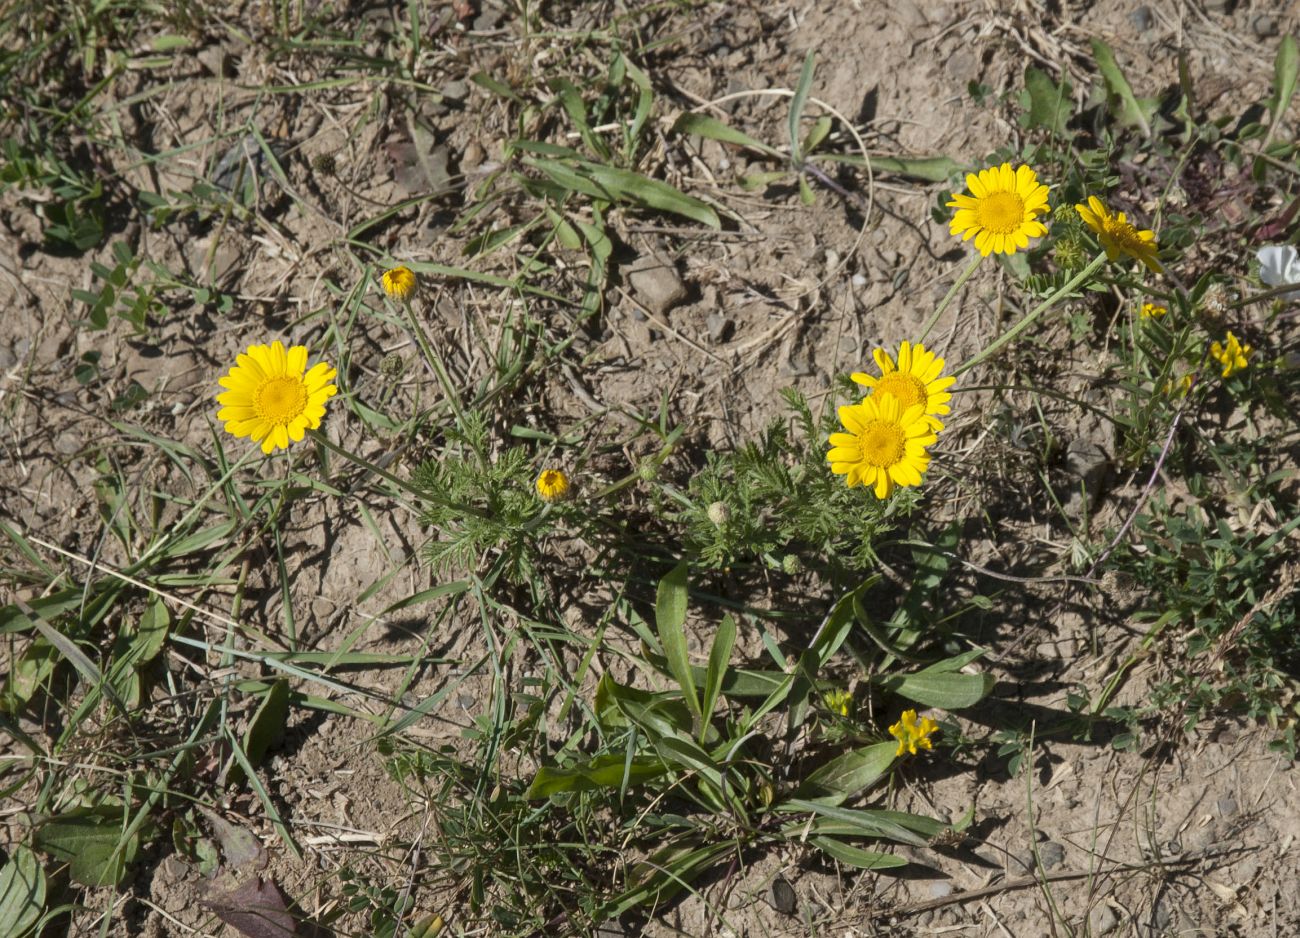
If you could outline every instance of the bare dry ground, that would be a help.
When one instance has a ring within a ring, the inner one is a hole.
[[[111,170],[143,192],[189,192],[253,128],[278,153],[287,178],[262,177],[253,222],[154,226],[109,215],[110,236],[95,256],[47,252],[29,203],[10,191],[0,198],[0,370],[0,515],[49,547],[44,560],[84,577],[88,565],[123,563],[95,492],[111,469],[160,500],[161,517],[174,519],[211,480],[187,478],[150,440],[212,452],[216,378],[249,342],[280,334],[321,336],[358,402],[384,400],[390,412],[413,413],[438,392],[418,366],[393,380],[380,365],[393,352],[415,362],[409,336],[357,278],[376,255],[511,277],[520,259],[504,252],[467,262],[458,193],[380,218],[408,196],[411,102],[455,176],[472,185],[492,171],[511,135],[501,100],[472,76],[545,75],[590,51],[524,32],[517,11],[483,4],[435,5],[414,88],[321,80],[342,70],[311,47],[270,55],[267,6],[231,4],[225,33],[209,32],[167,67],[134,70],[114,85],[116,131],[128,145]],[[509,419],[541,433],[658,409],[665,394],[694,448],[736,446],[783,409],[779,390],[794,385],[817,401],[834,378],[862,366],[864,349],[909,338],[954,280],[969,255],[932,216],[941,187],[900,176],[841,175],[851,200],[823,189],[808,207],[793,186],[741,189],[749,157],[736,147],[667,133],[676,114],[698,108],[761,140],[783,141],[788,99],[807,51],[817,53],[814,105],[854,123],[871,155],[946,156],[968,166],[1023,134],[1001,107],[972,99],[971,83],[1015,98],[1026,64],[1058,66],[1086,85],[1089,37],[1102,37],[1149,90],[1175,82],[1180,49],[1213,108],[1229,114],[1266,95],[1277,37],[1300,28],[1300,14],[1287,5],[1156,2],[721,3],[635,19],[660,110],[655,127],[664,177],[685,192],[724,206],[740,220],[719,233],[662,218],[620,218],[614,280],[595,328],[539,303],[540,335],[572,345],[571,364],[527,376],[532,402]],[[1166,747],[1167,726],[1134,751],[1052,735],[1072,688],[1104,686],[1141,636],[1127,621],[1144,597],[1126,590],[1072,591],[1058,581],[1074,538],[1116,526],[1144,480],[1114,478],[1083,518],[1063,516],[1026,455],[1008,444],[995,396],[972,392],[953,415],[942,511],[967,527],[968,562],[996,573],[1049,580],[1014,584],[986,622],[998,686],[988,704],[960,718],[971,745],[903,770],[889,799],[900,808],[955,818],[974,805],[976,822],[965,843],[901,851],[915,862],[900,875],[830,869],[796,848],[744,858],[697,884],[698,891],[602,935],[1300,935],[1300,798],[1293,763],[1268,749],[1270,729],[1230,718]],[[440,616],[437,602],[384,616],[382,610],[441,581],[418,557],[427,535],[410,507],[349,493],[313,501],[223,573],[244,579],[239,620],[274,646],[393,655],[408,665],[349,667],[323,695],[362,710],[439,701],[404,733],[429,747],[460,746],[498,685],[476,662],[487,652],[481,623]],[[429,793],[403,786],[386,769],[367,726],[348,716],[298,707],[263,773],[270,797],[303,849],[299,860],[283,849],[259,798],[244,790],[223,797],[219,809],[264,838],[275,878],[312,919],[338,907],[337,870],[359,862],[400,886],[429,840]],[[69,934],[218,935],[223,927],[200,902],[207,883],[162,841],[148,850],[122,890],[87,890]],[[482,282],[430,274],[415,308],[463,389],[485,380],[517,296]],[[146,336],[119,320],[93,332],[71,291],[92,288],[91,256],[111,265],[109,241],[197,283],[209,275],[234,302],[224,310],[172,288]],[[936,328],[938,350],[959,361],[1006,327],[1006,275],[986,265]],[[324,424],[329,435],[400,472],[425,455],[421,440],[387,437],[340,406]],[[1068,343],[1064,320],[1010,360],[1011,376],[1088,374],[1087,346]],[[227,633],[220,621],[196,617],[191,633],[209,649],[170,648],[165,666],[188,680],[225,681],[214,668]],[[567,38],[623,15],[622,4],[562,4],[546,15]],[[353,5],[346,16],[364,25],[354,75],[395,30],[393,9]],[[1012,774],[987,739],[1006,725],[1035,728],[1027,771]],[[1045,414],[1060,440],[1114,448],[1106,433],[1064,404]],[[1156,654],[1129,668],[1115,704],[1140,703],[1161,666]],[[630,472],[641,452],[593,463],[586,486]],[[574,602],[571,629],[592,634],[597,596]],[[229,613],[230,580],[194,598]],[[11,841],[28,788],[5,799]],[[505,753],[499,770],[525,778],[536,767]],[[80,384],[73,368],[97,352],[95,381]],[[342,917],[337,934],[366,934],[364,919]],[[1063,462],[1051,480],[1063,494],[1075,483]],[[737,657],[759,652],[757,635],[741,636]],[[133,407],[114,409],[135,383],[145,392]],[[24,732],[58,733],[26,713]]]

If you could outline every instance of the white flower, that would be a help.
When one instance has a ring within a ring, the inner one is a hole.
[[[1275,287],[1292,284],[1300,285],[1300,253],[1294,245],[1266,246],[1259,249],[1257,255],[1260,265],[1260,279],[1267,287]],[[1300,288],[1286,292],[1283,296],[1300,295]]]

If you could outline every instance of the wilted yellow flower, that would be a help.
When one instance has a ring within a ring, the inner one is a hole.
[[[1163,268],[1156,256],[1157,248],[1155,233],[1149,230],[1138,230],[1127,220],[1124,211],[1113,215],[1097,197],[1091,195],[1085,204],[1076,204],[1076,209],[1082,219],[1096,234],[1110,261],[1115,261],[1123,253],[1140,261],[1153,272],[1162,274]]]
[[[1222,377],[1227,378],[1239,371],[1244,370],[1248,365],[1248,358],[1254,348],[1249,345],[1242,345],[1232,332],[1228,330],[1225,343],[1213,342],[1210,347],[1210,355],[1223,366]]]
[[[1190,372],[1183,375],[1178,379],[1165,382],[1162,388],[1163,393],[1172,397],[1184,397],[1189,394],[1194,384],[1194,375]]]
[[[570,482],[567,476],[563,471],[556,469],[546,469],[541,472],[536,481],[536,490],[538,495],[543,501],[550,502],[559,501],[566,497],[570,490]]]
[[[381,284],[386,294],[398,300],[404,300],[414,293],[417,287],[417,278],[413,271],[404,266],[397,266],[384,272],[381,277]]]
[[[896,753],[896,757],[909,753],[915,755],[919,748],[928,750],[932,749],[932,743],[929,737],[939,729],[938,724],[926,715],[918,723],[916,710],[912,709],[903,712],[899,722],[889,727],[890,734],[900,740]]]
[[[1035,218],[1050,211],[1047,201],[1048,187],[1038,182],[1035,171],[1024,164],[1014,170],[1009,162],[965,176],[970,194],[955,194],[953,200],[945,204],[957,209],[950,225],[950,234],[962,236],[963,241],[974,237],[975,246],[984,257],[992,253],[1011,254],[1028,247],[1029,239],[1044,236],[1048,229]]]
[[[925,417],[921,403],[904,410],[898,399],[891,394],[869,396],[860,404],[839,407],[839,417],[848,433],[832,433],[829,438],[830,449],[827,457],[833,473],[847,476],[847,486],[865,485],[873,487],[877,497],[883,499],[889,496],[895,486],[919,486],[930,460],[926,447],[937,441],[937,436]]]
[[[1161,317],[1167,314],[1168,310],[1167,307],[1161,306],[1151,303],[1144,303],[1141,308],[1139,313],[1140,319],[1152,319]]]
[[[935,415],[945,415],[951,412],[947,402],[953,397],[947,390],[956,380],[952,377],[940,377],[945,361],[921,344],[912,345],[904,340],[900,346],[896,363],[883,348],[873,350],[873,357],[882,374],[879,378],[860,372],[851,374],[852,381],[871,389],[873,394],[889,394],[898,399],[905,410],[919,403],[931,428],[936,431],[943,429],[943,425]]]
[[[237,364],[217,382],[226,390],[217,395],[216,400],[222,407],[217,416],[232,436],[260,441],[263,453],[269,454],[276,448],[287,448],[291,441],[301,441],[307,429],[317,429],[325,412],[325,402],[338,391],[331,382],[336,376],[336,370],[322,361],[307,371],[308,349],[297,345],[287,348],[278,340],[269,345],[253,345],[237,358]]]

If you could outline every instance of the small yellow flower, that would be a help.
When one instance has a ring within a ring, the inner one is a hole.
[[[1248,365],[1248,359],[1254,348],[1249,345],[1242,345],[1234,334],[1229,330],[1224,345],[1217,341],[1211,343],[1210,352],[1211,356],[1223,365],[1222,377],[1227,378],[1239,371],[1244,370]]]
[[[946,415],[951,411],[948,402],[952,396],[947,390],[956,380],[952,377],[940,377],[945,361],[921,344],[912,345],[904,340],[900,346],[896,363],[884,349],[876,348],[873,352],[874,359],[881,372],[879,378],[860,372],[851,374],[852,381],[871,389],[873,394],[889,394],[898,399],[905,411],[913,405],[921,404],[927,421],[935,432],[944,428],[935,415]]]
[[[849,714],[852,701],[852,694],[846,689],[837,689],[826,692],[823,696],[823,701],[828,710],[846,718]]]
[[[1166,315],[1168,311],[1167,307],[1161,306],[1151,303],[1144,303],[1141,308],[1139,313],[1140,319],[1153,319],[1162,317]]]
[[[414,293],[417,287],[417,278],[413,271],[404,266],[398,266],[383,272],[381,279],[381,285],[387,295],[400,301],[406,299]]]
[[[839,407],[839,417],[848,433],[832,433],[829,438],[830,449],[827,456],[833,474],[845,475],[848,486],[864,485],[873,487],[877,498],[884,499],[890,495],[895,486],[915,486],[920,484],[931,459],[925,448],[937,441],[937,435],[923,414],[923,405],[916,404],[904,410],[899,400],[891,394],[867,396],[860,404]]]
[[[975,246],[984,257],[991,253],[1014,254],[1017,249],[1027,249],[1030,238],[1042,237],[1048,230],[1036,217],[1049,212],[1047,186],[1040,184],[1033,169],[1023,164],[1014,170],[1009,162],[965,176],[970,194],[955,194],[953,200],[945,204],[957,209],[950,224],[950,234],[962,236],[963,241],[973,238]]]
[[[570,480],[563,471],[556,469],[546,469],[541,472],[536,481],[536,490],[539,497],[545,502],[554,502],[564,499],[570,491]]]
[[[1184,397],[1189,394],[1194,384],[1194,375],[1191,373],[1186,373],[1176,380],[1166,381],[1162,389],[1164,394],[1171,397]]]
[[[331,382],[338,372],[322,361],[307,371],[308,351],[305,346],[293,346],[287,349],[278,340],[269,345],[253,345],[237,358],[237,364],[217,382],[227,390],[218,394],[216,400],[222,407],[217,416],[232,436],[260,441],[265,455],[302,439],[306,430],[318,428],[325,413],[325,402],[338,391]]]
[[[937,723],[927,716],[921,718],[918,724],[916,709],[903,711],[899,722],[889,727],[889,733],[899,740],[896,757],[909,753],[913,755],[917,754],[918,748],[932,750],[932,743],[929,737],[939,729]]]
[[[1163,268],[1156,256],[1157,246],[1155,233],[1149,230],[1138,230],[1127,220],[1124,211],[1113,215],[1097,197],[1089,196],[1086,204],[1076,204],[1075,208],[1083,220],[1096,234],[1110,261],[1114,262],[1122,253],[1139,260],[1153,273],[1163,273]]]

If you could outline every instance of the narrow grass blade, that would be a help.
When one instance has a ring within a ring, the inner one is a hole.
[[[810,91],[814,74],[815,53],[811,48],[806,54],[789,112],[789,132],[792,162],[797,167],[803,162],[800,129],[803,114]]]
[[[688,656],[684,628],[688,601],[687,566],[684,562],[679,564],[663,578],[658,586],[656,608],[656,625],[659,638],[664,650],[669,669],[682,691],[686,704],[697,721],[702,718],[700,702]]]

